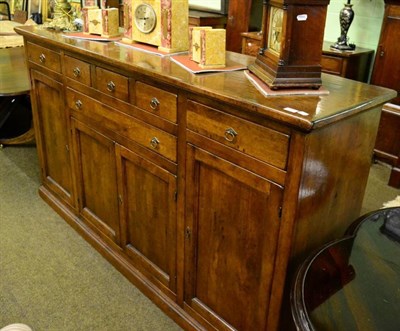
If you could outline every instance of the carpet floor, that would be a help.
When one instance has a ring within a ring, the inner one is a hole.
[[[32,146],[7,147],[0,151],[0,328],[10,323],[26,323],[35,331],[172,331],[181,329],[106,261],[39,197],[37,191],[40,182],[36,148]],[[378,163],[372,166],[362,211],[362,214],[381,208],[384,202],[395,199],[400,191],[386,186],[390,170],[386,165]]]
[[[12,323],[25,323],[35,331],[159,331],[173,331],[182,329],[176,324],[138,290],[79,235],[38,196],[39,170],[35,146],[26,147],[6,147],[0,151],[0,328]]]

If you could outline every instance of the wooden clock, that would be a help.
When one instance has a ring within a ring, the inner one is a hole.
[[[132,40],[135,41],[157,46],[159,50],[169,53],[187,51],[189,47],[189,32],[188,23],[189,17],[188,0],[132,0]]]
[[[321,59],[326,16],[329,0],[264,0],[263,7],[263,19],[262,44],[254,64],[249,66],[249,70],[264,82],[272,89],[287,88],[319,88],[321,84]]]

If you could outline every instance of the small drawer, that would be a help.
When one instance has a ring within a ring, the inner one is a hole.
[[[323,55],[321,59],[321,63],[322,71],[325,72],[337,75],[341,75],[342,71],[343,61],[343,59],[335,57]]]
[[[74,58],[69,56],[64,56],[64,64],[65,74],[67,77],[79,82],[88,86],[91,86],[90,65],[90,64],[80,60]]]
[[[136,106],[141,108],[163,118],[175,123],[177,122],[177,95],[166,91],[141,82],[136,82],[135,86],[136,96]]]
[[[177,159],[177,138],[166,132],[134,118],[113,108],[100,103],[93,99],[67,87],[67,97],[68,107],[74,112],[81,114],[97,123],[109,131],[132,140],[146,148],[155,152],[176,163]]]
[[[188,101],[187,114],[187,127],[193,131],[216,141],[281,169],[286,169],[288,154],[290,136],[288,135],[225,113],[193,101]]]
[[[245,54],[253,56],[257,56],[257,55],[259,52],[260,46],[258,42],[256,43],[250,40],[247,40],[247,41],[243,43],[243,48],[242,53]]]
[[[129,101],[129,82],[128,78],[124,76],[114,72],[98,67],[96,67],[96,88],[100,91],[104,93],[124,101]]]
[[[28,61],[32,62],[39,65],[56,72],[61,72],[61,58],[59,53],[32,43],[28,42],[27,45],[27,51]]]

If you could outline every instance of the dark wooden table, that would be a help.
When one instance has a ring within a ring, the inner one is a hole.
[[[327,245],[308,258],[299,270],[293,287],[291,299],[292,311],[297,330],[334,331],[378,330],[391,331],[399,331],[400,321],[400,207],[383,209],[369,214],[357,220],[348,230],[345,237]]]
[[[0,144],[20,144],[30,142],[34,139],[34,132],[31,123],[29,119],[30,115],[30,106],[29,101],[30,83],[28,71],[25,60],[25,54],[24,47],[14,47],[10,48],[1,48],[0,51]],[[26,121],[29,121],[27,130],[22,128],[25,132],[21,133],[21,128],[17,129],[14,137],[7,126],[18,111],[22,113]]]

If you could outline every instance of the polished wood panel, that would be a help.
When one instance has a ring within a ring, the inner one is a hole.
[[[221,330],[231,328],[235,330],[263,330],[267,328],[266,312],[270,303],[270,294],[274,269],[274,258],[276,251],[280,222],[279,217],[282,194],[282,188],[255,174],[234,165],[200,148],[207,148],[207,140],[202,146],[188,146],[187,202],[186,239],[186,286],[185,303],[189,312],[199,318],[203,318]],[[247,309],[250,305],[254,309]]]
[[[287,310],[288,290],[294,271],[301,259],[326,241],[336,238],[360,212],[382,105],[395,96],[395,91],[329,75],[321,75],[329,94],[316,96],[296,95],[267,97],[260,93],[241,71],[194,75],[166,57],[159,57],[115,44],[65,38],[59,33],[34,27],[17,28],[26,41],[56,53],[61,59],[62,75],[34,61],[29,62],[32,77],[46,83],[57,106],[56,114],[49,114],[50,106],[43,105],[40,98],[33,99],[35,117],[46,123],[59,121],[53,135],[43,135],[39,125],[37,135],[42,140],[38,146],[42,168],[56,151],[46,149],[46,143],[64,139],[67,146],[64,159],[55,154],[53,162],[60,169],[70,167],[71,199],[65,199],[44,179],[39,193],[73,227],[134,284],[186,330],[246,330],[254,328],[271,331],[286,330],[285,321],[291,321]],[[89,65],[92,86],[83,84],[64,73],[66,55]],[[120,77],[127,85],[127,94],[117,95],[98,89],[98,73],[104,77]],[[90,174],[96,172],[96,161],[106,168],[97,193]],[[168,108],[158,115],[147,109],[154,95]],[[255,58],[228,51],[229,59],[248,66]],[[44,87],[37,83],[36,88],[45,96]]]
[[[60,199],[64,200],[67,204],[74,205],[71,161],[70,150],[69,127],[67,121],[67,113],[65,110],[63,88],[62,83],[49,77],[43,73],[33,70],[31,73],[33,88],[32,101],[34,124],[40,159],[42,180],[45,186],[56,194]]]
[[[240,34],[243,32],[248,31],[251,8],[252,1],[244,1],[237,0],[229,2],[228,16],[226,27],[226,40],[227,50],[235,52],[241,52],[241,43]]]
[[[170,173],[156,164],[148,160],[139,154],[118,145],[117,151],[119,194],[122,206],[121,211],[121,230],[123,235],[121,245],[134,264],[153,281],[170,297],[175,301],[176,295],[176,208],[177,179],[175,175]]]
[[[371,79],[371,83],[381,86],[389,87],[397,91],[397,97],[390,101],[394,104],[400,105],[400,81],[398,78],[400,74],[400,64],[398,60],[400,56],[400,50],[396,42],[400,37],[400,5],[398,1],[387,0],[385,3],[385,10],[380,37],[377,54]],[[400,154],[398,146],[400,126],[396,115],[398,112],[397,107],[388,105],[388,110],[383,112],[377,141],[377,145],[375,149],[377,158],[393,166],[389,181],[389,185],[400,188]]]
[[[115,146],[114,142],[105,136],[82,123],[72,119],[72,134],[74,146],[75,172],[77,174],[78,198],[78,203],[79,211],[84,219],[99,235],[107,237],[118,243],[120,242],[119,214],[118,207],[116,175]]]
[[[400,4],[395,1],[385,1],[385,11],[378,48],[373,71],[371,79],[371,83],[376,85],[388,87],[393,89],[400,93],[400,81],[398,78],[400,74],[400,64],[398,60],[400,57],[400,49],[398,46],[397,42],[400,38]],[[392,102],[400,105],[400,94]]]

